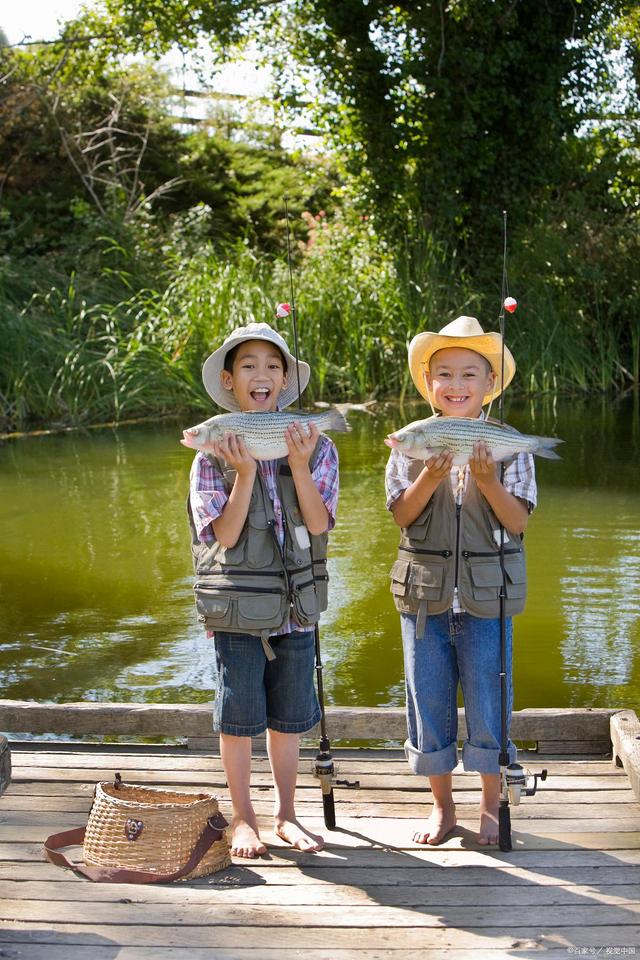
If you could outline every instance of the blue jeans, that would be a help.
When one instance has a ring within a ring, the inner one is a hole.
[[[457,764],[457,689],[460,682],[463,695],[467,728],[467,740],[463,743],[462,757],[464,770],[490,774],[499,773],[499,759],[501,724],[500,667],[500,619],[481,619],[465,613],[456,615],[450,610],[445,613],[427,617],[424,636],[416,637],[416,616],[401,614],[401,621],[406,681],[408,739],[404,746],[413,773],[429,776],[450,773]],[[511,618],[506,619],[507,724],[510,722],[513,699],[511,672],[512,626]],[[509,763],[516,760],[516,747],[508,740]]]
[[[276,655],[276,660],[267,660],[260,637],[216,631],[214,635],[216,662],[216,696],[214,706],[214,729],[235,736],[256,736],[268,728],[283,733],[302,733],[311,729],[320,720],[320,711],[314,683],[315,651],[315,638],[313,629],[270,637],[269,641]]]

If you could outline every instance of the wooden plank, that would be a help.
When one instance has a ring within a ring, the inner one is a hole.
[[[409,922],[413,928],[463,927],[467,929],[489,927],[512,928],[519,918],[501,905],[469,906],[422,905],[417,910],[410,907],[388,907],[378,902],[367,905],[333,905],[323,911],[311,906],[286,904],[283,910],[275,910],[273,906],[225,904],[224,910],[204,909],[200,904],[157,904],[145,904],[143,912],[139,903],[119,902],[91,902],[86,917],[78,901],[69,903],[22,899],[0,903],[0,921],[26,921],[30,923],[109,924],[152,925],[164,926],[168,934],[174,926],[196,928],[223,930],[235,927],[269,926],[275,928],[296,928],[295,933],[313,926],[319,928],[404,928]],[[520,923],[526,918],[527,925],[544,924],[547,930],[560,925],[596,927],[603,925],[630,926],[637,929],[640,922],[640,902],[627,900],[623,906],[584,901],[592,898],[580,898],[578,903],[524,907],[519,911]]]
[[[535,820],[519,821],[512,833],[514,848],[561,846],[571,847],[582,846],[594,849],[640,848],[640,823],[636,817],[613,822],[606,820]],[[340,830],[327,831],[321,817],[305,817],[304,823],[307,828],[323,835],[329,849],[342,851],[355,846],[391,846],[400,850],[413,850],[418,846],[411,841],[413,826],[407,821],[345,817],[340,819]],[[4,818],[0,826],[0,842],[9,842],[18,835],[25,842],[42,842],[47,835],[80,826],[77,817],[60,814],[44,823],[35,824],[28,818],[17,815]],[[477,818],[461,821],[443,846],[481,849],[476,838]],[[272,834],[273,820],[269,817],[257,817],[263,841],[270,847],[284,846]],[[416,827],[421,819],[416,818]]]
[[[160,786],[170,786],[195,792],[205,790],[219,795],[227,789],[224,774],[215,772],[159,771],[136,770],[124,778],[127,782]],[[112,780],[113,772],[98,768],[72,769],[37,768],[15,772],[15,782],[46,781],[57,780],[61,782],[93,785],[98,781]],[[600,776],[554,776],[553,785],[560,790],[569,789],[577,787],[582,790],[615,789],[617,781],[622,789],[628,789],[628,780],[622,770],[619,778],[613,773]],[[386,786],[389,790],[413,790],[420,779],[411,774],[395,776],[385,782],[380,775],[358,773],[360,789],[381,789]],[[272,790],[273,779],[270,773],[253,772],[251,779],[252,795]],[[476,780],[476,774],[454,775],[453,782],[454,791],[465,789]],[[300,774],[298,778],[298,788],[319,790],[318,781],[310,775]],[[336,791],[338,796],[346,795],[348,789],[337,786]],[[346,774],[341,770],[338,777],[343,778]],[[0,809],[4,798],[0,798]]]
[[[604,867],[616,865],[640,866],[640,844],[633,845],[631,834],[624,834],[617,838],[624,841],[613,847],[610,842],[600,848],[593,840],[593,835],[583,837],[581,844],[544,841],[521,846],[508,853],[502,853],[495,848],[464,846],[458,840],[455,845],[448,843],[436,847],[386,848],[368,846],[328,848],[317,854],[305,853],[284,847],[271,846],[266,856],[254,862],[236,860],[236,867],[244,869],[277,870],[294,865],[303,871],[332,869],[338,866],[387,871],[395,867],[405,870],[422,870],[427,867],[446,868],[476,866],[485,868],[521,866],[525,869],[553,873],[558,869],[572,867]],[[0,862],[15,861],[29,863],[44,863],[42,840],[28,842],[16,839],[14,830],[12,840],[0,842]],[[70,853],[72,857],[82,855],[80,850]]]
[[[518,806],[511,806],[511,819],[515,821],[531,819],[561,819],[569,816],[575,819],[623,819],[640,817],[640,805],[634,800],[616,804],[613,810],[611,804],[598,802],[588,799],[581,803],[568,799],[554,803],[546,803],[547,797],[539,794],[533,799],[527,798]],[[422,795],[420,799],[410,803],[389,802],[389,792],[385,792],[385,800],[372,799],[369,793],[346,792],[337,796],[338,811],[341,815],[374,818],[418,819],[425,816],[430,805],[430,797]],[[91,798],[39,797],[17,796],[9,794],[0,807],[0,815],[29,812],[32,819],[41,820],[58,813],[74,814],[78,818],[86,817],[91,807]],[[303,792],[297,791],[296,806],[301,816],[320,815],[320,790]],[[479,795],[466,801],[455,795],[457,816],[463,820],[478,815]],[[252,801],[257,815],[268,816],[273,809],[273,797]],[[219,800],[222,805],[231,803],[228,792],[219,794]]]
[[[479,960],[477,947],[461,948],[457,945],[453,947],[401,950],[385,950],[356,947],[352,949],[304,949],[305,960]],[[301,953],[296,946],[288,948],[276,947],[247,948],[235,947],[221,949],[216,946],[214,954],[210,947],[195,948],[189,947],[188,960],[290,960],[299,960]],[[19,953],[4,952],[5,957],[18,957],[22,960],[87,960],[87,945],[25,944],[21,942]],[[117,960],[185,960],[185,953],[179,948],[158,946],[150,947],[117,947]],[[514,951],[487,943],[482,946],[483,955],[494,960],[513,960]],[[113,946],[91,946],[91,960],[116,960]],[[544,960],[567,960],[567,947],[544,950]],[[524,957],[532,954],[521,952],[519,944],[518,953]],[[535,954],[541,954],[540,948],[535,946]],[[0,943],[4,942],[0,932]]]
[[[636,798],[640,801],[640,722],[634,710],[626,710],[611,718],[610,728],[615,762],[616,758],[620,761],[628,777]]]
[[[90,803],[94,784],[71,782],[57,783],[30,780],[13,783],[0,804],[0,812],[4,806],[15,809],[22,805],[41,802],[45,804],[66,803]],[[623,782],[615,789],[608,789],[606,779],[602,787],[593,789],[571,789],[559,790],[548,787],[552,781],[548,779],[540,788],[535,800],[523,799],[523,806],[539,802],[584,804],[593,802],[620,805],[637,803],[630,787]],[[397,790],[374,787],[354,790],[336,786],[334,792],[340,805],[360,802],[359,797],[371,803],[393,803],[398,806],[423,805],[430,802],[432,793],[426,788],[411,790]],[[478,803],[480,796],[480,781],[470,778],[466,787],[455,790],[454,797],[457,804]],[[318,801],[319,784],[306,785],[297,786],[296,803],[314,803]],[[226,787],[218,793],[223,800],[229,799]],[[260,791],[263,797],[274,795],[271,791]]]
[[[190,737],[211,737],[212,704],[74,703],[40,703],[33,701],[0,700],[0,729],[12,732],[80,734]],[[609,719],[616,711],[612,709],[596,709],[552,708],[515,711],[512,718],[511,738],[526,741],[545,739],[575,740],[609,739]],[[328,706],[327,711],[327,724],[332,740],[404,740],[406,736],[406,721],[404,707],[352,707]],[[459,710],[460,738],[466,737],[464,712]],[[316,737],[318,732],[315,728],[308,736]]]
[[[346,885],[360,887],[433,887],[444,883],[448,886],[508,887],[535,884],[540,887],[586,885],[602,889],[638,883],[638,864],[564,866],[547,860],[544,871],[534,864],[528,866],[505,863],[487,858],[483,865],[469,863],[465,857],[458,856],[458,863],[447,857],[446,862],[414,861],[398,867],[398,858],[390,858],[380,850],[377,859],[367,866],[345,865],[343,859],[336,865],[323,861],[298,867],[285,860],[258,860],[244,864],[237,859],[235,865],[218,874],[180,884],[180,889],[205,889],[212,890],[249,887],[316,886]],[[64,883],[81,884],[94,891],[89,898],[104,899],[83,877],[67,869],[62,869],[46,861],[0,861],[0,881],[46,881],[48,885]],[[517,864],[522,864],[535,857],[533,853],[525,852],[517,855]],[[609,854],[601,854],[602,862],[616,862]],[[153,892],[167,887],[147,887],[152,898]],[[102,887],[116,894],[120,887]],[[549,852],[537,855],[549,857]]]
[[[305,960],[478,960],[478,947],[461,948],[457,945],[453,947],[402,950],[366,949],[359,947],[353,949],[339,950],[332,948],[304,949]],[[226,950],[216,947],[213,955],[210,947],[189,947],[188,960],[290,960],[300,960],[300,950],[296,947],[285,948],[281,947],[232,947]],[[61,947],[51,943],[43,944],[20,943],[20,953],[5,952],[3,956],[28,960],[87,960],[87,947],[83,944],[66,944]],[[176,947],[117,947],[117,960],[184,960],[185,954]],[[496,947],[489,942],[482,946],[483,955],[493,960],[513,960],[514,950]],[[99,946],[91,945],[91,960],[116,960],[113,946]],[[567,960],[567,946],[543,951],[545,960]],[[525,945],[518,943],[517,952],[523,958],[532,956]],[[541,954],[541,949],[537,945],[532,947],[536,955]],[[0,943],[4,942],[0,933]]]
[[[430,915],[446,907],[492,908],[501,907],[515,908],[528,907],[536,911],[541,907],[606,905],[640,913],[640,885],[636,883],[606,887],[600,883],[597,890],[583,884],[567,885],[506,884],[499,887],[468,884],[451,886],[444,882],[430,885],[427,896],[422,886],[350,884],[317,883],[310,885],[292,884],[239,886],[212,882],[201,885],[160,885],[108,884],[94,885],[87,883],[36,881],[0,881],[0,899],[7,901],[27,901],[49,907],[53,902],[72,905],[87,902],[106,905],[127,903],[149,905],[152,920],[160,914],[152,908],[155,904],[170,905],[181,912],[192,906],[204,905],[218,909],[231,906],[286,907],[322,906],[332,912],[335,908],[350,906],[359,909],[370,907],[424,908]],[[188,912],[183,921],[188,924],[193,919]],[[96,913],[94,918],[99,921],[103,914]],[[36,920],[41,916],[36,908]]]
[[[333,927],[328,935],[326,927],[275,928],[270,925],[246,927],[241,933],[242,949],[254,952],[254,957],[262,957],[262,951],[277,944],[277,950],[301,950],[324,949],[326,960],[334,960],[335,950],[360,948],[374,941],[379,958],[387,949],[394,958],[397,950],[422,951],[438,948],[477,950],[534,950],[538,953],[548,948],[574,945],[599,948],[604,944],[635,947],[640,941],[640,926],[628,925],[621,927],[614,925],[589,926],[563,925],[550,930],[543,922],[537,925],[534,919],[526,926],[470,928],[464,923],[458,928],[431,928],[410,926],[410,916],[404,926],[386,930],[377,927],[372,937],[369,929]],[[30,943],[83,944],[92,950],[99,943],[110,945],[114,959],[120,960],[120,952],[114,954],[113,947],[123,945],[138,948],[142,946],[185,949],[210,948],[215,936],[215,960],[219,960],[221,949],[236,951],[239,938],[237,927],[216,926],[214,930],[207,926],[184,928],[148,924],[140,927],[112,924],[51,922],[39,925],[33,922],[7,921],[1,934],[3,943],[19,942],[26,935]]]
[[[30,752],[13,753],[13,772],[26,777],[32,768],[47,768],[52,771],[67,769],[100,769],[112,776],[114,769],[126,770],[187,771],[213,773],[222,773],[222,764],[219,757],[183,753],[179,755],[150,755],[130,754],[126,750],[116,753],[111,751],[102,753],[52,752],[37,748]],[[550,777],[557,775],[574,776],[605,774],[624,783],[627,777],[621,768],[615,768],[606,760],[596,760],[581,758],[574,760],[547,758],[533,754],[521,756],[522,763],[536,769],[545,765]],[[373,759],[370,750],[364,757],[354,756],[343,757],[337,750],[334,755],[339,777],[352,779],[362,773],[391,775],[395,774],[406,775],[409,768],[405,759],[384,759],[384,751],[377,751],[380,756]],[[255,756],[251,765],[255,772],[270,771],[268,757]],[[314,761],[309,757],[301,757],[298,770],[302,774],[310,774]],[[453,775],[464,775],[462,765],[458,764]],[[412,775],[413,785],[419,782],[426,783],[426,778],[418,778]],[[471,773],[467,777],[473,778],[478,775]]]

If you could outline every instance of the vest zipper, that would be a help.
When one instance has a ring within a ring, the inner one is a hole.
[[[223,590],[230,592],[239,592],[262,593],[274,594],[274,590],[267,587],[257,587],[225,586]],[[206,590],[213,589],[210,584],[205,583],[195,582],[194,589]]]
[[[228,568],[210,575],[213,576],[226,576],[231,575],[240,577],[244,576],[249,577],[261,577],[284,577],[284,573],[281,571],[271,572],[273,571],[255,570],[237,570],[233,568]]]
[[[476,552],[466,550],[462,552],[462,556],[466,559],[473,557],[500,557],[500,551],[492,552],[494,551]],[[505,555],[521,553],[523,548],[519,548],[511,548],[503,550]]]
[[[286,565],[286,561],[285,546],[280,544],[275,527],[275,520],[271,519],[267,521],[269,528],[283,563],[283,575],[285,579],[288,600],[290,604],[292,593],[290,577]],[[287,533],[285,519],[283,510],[283,526],[285,533],[285,542]]]
[[[452,550],[437,550],[422,548],[418,548],[401,546],[400,550],[407,552],[429,555],[440,556],[446,559],[452,556]]]
[[[456,539],[455,562],[454,590],[457,590],[458,586],[459,563],[460,549],[460,525],[461,503],[456,503]]]

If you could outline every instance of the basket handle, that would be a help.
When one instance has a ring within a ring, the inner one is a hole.
[[[51,835],[44,842],[44,852],[47,859],[56,865],[70,868],[97,882],[124,883],[152,883],[171,882],[187,875],[197,866],[214,842],[222,839],[224,828],[229,824],[220,812],[209,818],[186,864],[178,870],[168,874],[132,870],[116,867],[104,867],[72,862],[63,853],[59,852],[60,848],[72,845],[80,845],[84,842],[85,828],[77,828]]]

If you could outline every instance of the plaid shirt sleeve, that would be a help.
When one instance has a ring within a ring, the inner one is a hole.
[[[339,466],[337,450],[334,443],[327,436],[321,435],[321,445],[316,463],[312,472],[312,478],[329,513],[329,530],[334,528],[337,508],[339,488]]]
[[[385,471],[386,506],[389,511],[395,501],[411,484],[408,474],[408,468],[409,462],[407,458],[396,449],[392,449]]]
[[[525,501],[528,505],[529,513],[533,511],[537,503],[537,487],[535,477],[535,468],[533,455],[526,453],[519,453],[505,468],[503,484],[506,490],[513,495]]]
[[[191,469],[190,478],[190,503],[196,529],[199,539],[203,542],[213,542],[215,537],[211,523],[221,515],[228,499],[222,475],[219,471],[204,454],[198,453],[194,459]]]

